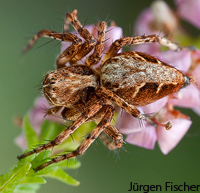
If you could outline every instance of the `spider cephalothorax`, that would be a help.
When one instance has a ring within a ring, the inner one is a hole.
[[[81,25],[74,13],[68,13],[67,18],[85,41],[84,43],[76,36],[69,33],[59,33],[46,30],[39,31],[29,43],[25,50],[29,49],[39,37],[48,37],[71,42],[73,43],[57,58],[57,70],[49,72],[45,77],[43,83],[43,93],[52,108],[47,110],[47,114],[52,115],[62,108],[62,113],[63,118],[74,121],[70,126],[50,142],[19,156],[20,159],[30,155],[53,147],[60,144],[82,124],[89,121],[94,121],[98,124],[78,148],[70,153],[59,156],[35,169],[39,170],[51,164],[83,154],[85,151],[96,138],[103,133],[110,137],[111,142],[107,144],[110,149],[120,148],[123,144],[123,140],[122,136],[119,132],[111,123],[116,106],[121,107],[130,114],[140,120],[147,120],[150,124],[154,124],[149,118],[142,114],[136,107],[143,106],[153,102],[165,96],[176,92],[181,88],[186,86],[194,81],[193,77],[188,77],[175,68],[149,55],[139,52],[130,51],[128,52],[117,53],[123,46],[136,44],[157,42],[168,47],[173,50],[178,50],[177,45],[167,40],[156,35],[152,35],[133,37],[125,37],[114,41],[102,59],[101,59],[104,48],[106,26],[106,22],[101,22],[98,27],[98,36],[96,42],[91,33]],[[85,64],[81,65],[77,62],[92,51],[95,50],[86,59]],[[97,70],[93,69],[93,65],[98,63],[101,60],[101,62]],[[66,67],[64,64],[68,62],[71,66]],[[166,128],[171,126],[168,121]]]

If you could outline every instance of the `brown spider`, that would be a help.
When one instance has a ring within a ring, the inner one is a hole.
[[[71,13],[67,13],[67,18],[71,23],[75,29],[85,41],[84,43],[77,36],[67,32],[63,33],[59,33],[48,30],[42,30],[35,35],[24,50],[25,51],[32,47],[39,37],[48,37],[73,43],[68,48],[61,53],[57,60],[57,70],[49,72],[45,77],[43,83],[43,93],[52,108],[47,110],[47,114],[51,115],[57,112],[64,107],[61,114],[66,119],[75,121],[69,127],[61,133],[52,141],[23,154],[18,157],[20,159],[53,147],[59,145],[81,125],[86,122],[93,121],[97,123],[96,127],[76,150],[66,154],[53,158],[49,161],[39,166],[35,170],[40,170],[51,164],[75,157],[84,153],[94,140],[103,132],[111,138],[112,142],[105,141],[110,149],[120,148],[123,143],[123,137],[115,127],[111,123],[116,106],[121,107],[130,114],[140,120],[145,120],[152,124],[154,124],[149,118],[142,114],[136,107],[142,106],[146,105],[175,92],[184,87],[194,82],[194,78],[185,75],[175,68],[149,55],[140,52],[130,51],[119,53],[117,52],[124,46],[137,44],[157,42],[174,50],[180,50],[177,45],[167,40],[156,35],[152,35],[133,37],[124,37],[113,42],[104,56],[98,69],[94,70],[92,66],[100,61],[103,54],[106,28],[106,22],[102,21],[98,27],[98,33],[97,42],[88,30],[84,28],[78,20],[75,11]],[[94,49],[93,53],[87,57],[84,66],[77,63]],[[68,67],[64,66],[68,61],[72,65]],[[170,121],[164,127],[171,128]]]

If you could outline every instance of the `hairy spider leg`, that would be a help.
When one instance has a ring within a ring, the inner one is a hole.
[[[103,141],[103,143],[109,148],[107,149],[113,150],[117,148],[120,148],[123,144],[123,137],[119,132],[113,125],[110,125],[106,127],[104,131],[107,136],[103,138],[105,138],[106,142]],[[87,106],[84,105],[82,109],[82,107],[77,109],[73,108],[67,108],[65,107],[62,111],[62,116],[65,120],[69,120],[74,121],[81,115],[81,113],[87,109]],[[103,107],[92,117],[90,118],[85,122],[89,122],[94,121],[98,124],[100,119],[104,116],[106,109],[107,108]],[[97,99],[92,101],[95,103]],[[101,137],[99,138],[103,140]],[[107,138],[109,137],[110,139]]]
[[[25,153],[19,156],[18,155],[18,159],[21,159],[28,156],[32,155],[32,154],[41,152],[41,151],[49,149],[54,147],[55,146],[59,145],[61,143],[81,125],[85,122],[91,117],[94,116],[102,107],[104,103],[105,105],[105,100],[103,97],[102,99],[98,101],[95,103],[91,104],[91,106],[84,112],[83,112],[81,116],[69,126],[70,127],[66,129],[58,135],[55,139],[50,142],[43,145],[34,149],[31,151]]]
[[[100,134],[100,138],[105,146],[110,150],[114,150],[121,147],[123,144],[123,137],[121,133],[111,124],[104,129],[104,133],[102,133]],[[61,111],[62,116],[65,120],[69,120],[74,121],[81,115],[82,110],[81,108],[79,112],[79,109],[71,108],[66,108],[66,107]],[[61,108],[64,108],[61,106],[56,106],[47,110],[46,113],[48,115],[53,115],[58,112]],[[93,121],[98,122],[94,120],[98,119],[97,118],[95,115],[94,116],[88,119],[87,122]],[[105,112],[105,108],[101,108],[101,110],[97,113]],[[83,109],[86,110],[86,108]]]
[[[66,18],[70,21],[74,28],[80,35],[84,40],[85,38],[85,42],[81,45],[79,50],[77,54],[75,55],[73,59],[71,59],[70,64],[76,63],[89,53],[94,47],[96,43],[94,38],[87,29],[84,28],[77,18],[73,13],[67,13]]]
[[[71,60],[76,54],[78,52],[79,48],[82,43],[82,40],[76,36],[70,33],[62,33],[56,32],[49,30],[42,30],[35,34],[34,36],[29,42],[27,46],[24,48],[22,52],[24,53],[28,51],[36,42],[40,37],[44,37],[51,38],[62,41],[68,42],[72,42],[72,44],[63,51],[59,56],[56,62],[57,64],[57,68],[59,68],[64,67],[67,62]]]
[[[180,49],[180,47],[175,43],[174,43],[167,39],[163,37],[159,37],[159,36],[155,34],[153,35],[148,35],[133,37],[124,37],[114,41],[110,47],[109,48],[107,52],[104,56],[102,60],[101,67],[105,61],[111,57],[117,54],[120,49],[124,46],[134,45],[139,44],[149,43],[153,43],[157,42],[164,46],[168,47],[170,49],[175,51],[179,51]]]
[[[99,25],[98,29],[98,33],[97,44],[95,41],[94,37],[90,34],[88,30],[84,28],[77,18],[76,13],[72,12],[73,13],[67,13],[66,17],[68,21],[70,21],[72,24],[74,28],[86,42],[85,41],[82,45],[82,40],[75,35],[72,34],[67,32],[63,33],[56,32],[49,30],[42,30],[35,34],[33,38],[29,41],[27,45],[23,50],[22,52],[25,53],[35,44],[40,37],[44,37],[56,39],[62,41],[68,42],[72,42],[72,44],[68,47],[61,53],[57,59],[56,64],[57,64],[57,68],[60,68],[65,67],[66,62],[70,62],[70,64],[73,64],[80,60],[85,56],[95,47],[93,54],[90,55],[86,61],[88,66],[96,64],[100,61],[104,48],[103,44],[105,40],[106,22],[101,22]]]
[[[98,24],[97,25],[98,29],[97,30],[98,32],[96,45],[95,45],[93,54],[87,57],[86,62],[85,62],[87,66],[89,66],[97,64],[101,59],[104,49],[105,34],[107,26],[106,22],[103,21]],[[69,29],[69,25],[70,21],[68,19],[65,20],[64,29],[67,30]],[[75,19],[78,20],[77,15],[77,10],[75,10],[71,13],[73,14]],[[77,28],[74,29],[77,30]],[[67,14],[66,17],[67,18]]]
[[[118,105],[118,106],[122,108],[127,112],[136,118],[137,118],[141,121],[146,120],[149,124],[154,125],[156,124],[150,119],[139,111],[137,108],[132,105],[131,105],[117,95],[111,91],[101,86],[97,88],[95,93],[100,96],[102,96],[112,101]],[[164,125],[167,129],[168,128],[168,124],[170,124],[170,122],[168,122]]]
[[[76,157],[83,154],[94,141],[100,134],[105,128],[105,127],[109,125],[112,120],[112,119],[114,115],[114,110],[113,106],[108,105],[107,109],[105,113],[105,114],[102,119],[99,123],[94,129],[82,143],[77,149],[71,152],[54,158],[50,161],[43,164],[39,166],[35,169],[33,170],[37,171],[42,169],[52,164],[68,159],[75,157]]]
[[[118,148],[122,148],[121,147],[123,144],[123,137],[121,133],[111,124],[109,125],[105,128],[103,133],[100,134],[100,138],[105,146],[110,150],[114,150]],[[112,139],[110,141],[107,136],[108,136]]]
[[[128,104],[125,100],[121,98],[117,95],[111,91],[101,86],[100,86],[96,88],[96,92],[95,92],[98,96],[102,96],[108,99],[109,100],[113,101],[115,103],[120,107],[127,111],[130,114],[136,118],[138,118],[142,120],[145,120],[145,116],[141,114],[139,110],[135,107],[132,105]]]
[[[63,29],[63,33],[69,32],[71,22],[66,18],[64,20]],[[72,13],[74,16],[75,17],[77,18],[77,13],[78,13],[77,9],[74,9]],[[67,15],[66,16],[67,18]]]
[[[85,62],[88,67],[89,65],[89,67],[96,64],[100,61],[104,50],[105,34],[107,26],[106,22],[103,21],[99,23],[98,28],[97,42],[94,48],[94,51],[92,55],[91,53],[91,55],[87,57],[86,62]]]

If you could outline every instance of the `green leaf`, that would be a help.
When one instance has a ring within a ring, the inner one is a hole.
[[[31,168],[31,164],[26,162],[18,162],[18,164],[14,165],[8,172],[3,175],[0,176],[0,192],[9,193],[13,192],[16,186],[22,182],[23,182],[26,177],[26,175],[30,169]]]
[[[58,146],[58,148],[59,150],[70,152],[74,150],[81,144],[84,139],[85,141],[85,136],[86,136],[96,127],[96,123],[94,122],[90,122],[86,123],[80,126],[71,136],[72,137],[68,137],[63,143]],[[57,150],[56,147],[55,150]]]
[[[197,36],[199,37],[195,39],[195,44],[194,44],[199,50],[200,48],[200,36]]]
[[[23,181],[23,185],[25,183],[32,183],[45,184],[46,182],[47,181],[43,178],[39,176],[29,176]]]
[[[62,168],[74,169],[80,167],[80,162],[75,159],[65,160],[61,162],[53,164],[39,171],[35,172],[34,169],[40,165],[52,159],[52,150],[48,150],[35,154],[34,154],[20,160],[18,164],[13,167],[8,173],[0,177],[1,186],[0,187],[3,192],[25,193],[35,193],[38,188],[40,184],[46,183],[46,180],[42,177],[48,177],[56,179],[68,184],[76,186],[80,184],[79,181],[75,180],[64,171],[63,172]],[[42,127],[41,139],[51,140],[55,138],[62,131],[67,128],[61,125],[60,125],[53,122],[45,121]],[[23,130],[26,137],[28,148],[29,150],[35,146],[40,142],[41,143],[37,135],[34,130],[30,125],[28,116],[25,116],[23,120]],[[90,123],[84,127],[80,128],[79,132],[74,134],[76,140],[75,144],[79,145],[82,140],[84,140],[84,136],[92,130]],[[70,148],[71,143],[75,143],[72,138],[68,138],[65,142],[65,150]],[[58,146],[55,152],[60,153],[64,153],[62,147],[60,150]],[[27,170],[26,169],[27,166],[29,166]]]
[[[15,188],[15,189],[13,193],[36,193],[36,192],[40,187],[40,185],[38,184],[21,184],[19,185]]]
[[[114,114],[114,116],[111,122],[113,125],[116,125],[116,122],[118,114],[116,111]]]
[[[20,160],[20,162],[31,162],[31,159],[32,161],[35,157],[35,155],[33,154]],[[28,152],[28,150],[27,150],[23,153]]]
[[[32,175],[39,176],[45,176],[54,171],[54,169],[55,171],[57,167],[54,163],[53,165],[51,165],[43,169],[36,172],[33,170],[30,172],[30,176],[34,176]]]
[[[81,165],[81,163],[76,159],[78,158],[70,158],[72,159],[62,161],[58,163],[56,163],[56,165],[62,168],[69,169],[75,169],[80,167]]]
[[[43,169],[36,172],[33,170],[30,171],[28,175],[29,176],[44,176],[48,175],[48,174],[53,172],[58,167],[65,169],[75,169],[81,166],[81,163],[77,160],[74,158],[71,159],[62,161],[49,166]],[[46,160],[41,160],[43,161],[36,164],[38,165],[34,164],[33,168],[35,168],[40,165],[47,162],[48,161],[50,160],[48,159],[44,159]]]
[[[56,137],[65,129],[67,128],[54,122],[51,122],[47,120],[42,124],[41,131],[41,133],[40,138],[43,143],[46,140],[52,140]]]
[[[33,168],[35,168],[44,163],[48,161],[50,161],[51,158],[48,156],[52,153],[51,152],[50,150],[46,150],[46,151],[41,152],[36,156],[35,157],[32,161],[31,163],[32,163]]]
[[[61,169],[59,167],[55,167],[57,168],[52,171],[52,172],[45,175],[44,176],[56,179],[65,183],[68,184],[72,185],[77,186],[81,183],[80,182],[76,180],[69,175]]]
[[[29,150],[35,146],[39,143],[39,141],[38,137],[36,133],[32,127],[29,122],[29,118],[28,115],[26,115],[23,120],[23,127],[22,125],[23,131],[24,133],[26,138],[27,146]]]

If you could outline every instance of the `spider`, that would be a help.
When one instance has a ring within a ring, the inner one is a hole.
[[[154,125],[153,121],[139,111],[136,107],[143,106],[151,103],[170,94],[174,93],[192,83],[194,83],[194,78],[184,74],[175,68],[147,54],[135,51],[117,52],[124,46],[139,44],[157,42],[173,50],[179,50],[179,47],[165,38],[162,38],[157,35],[146,35],[134,37],[123,37],[113,42],[101,60],[103,54],[106,29],[106,22],[103,21],[98,24],[98,36],[96,41],[86,28],[85,29],[79,21],[75,11],[67,13],[66,17],[71,23],[75,29],[85,41],[84,44],[79,37],[68,32],[60,33],[48,30],[41,30],[30,40],[28,46],[23,50],[26,51],[32,47],[39,37],[47,37],[56,39],[62,41],[71,42],[71,45],[62,52],[56,61],[57,69],[48,73],[43,80],[43,93],[52,108],[47,110],[47,115],[52,115],[63,108],[61,114],[64,119],[68,119],[74,121],[69,127],[62,132],[53,140],[43,145],[21,155],[17,158],[21,159],[35,153],[52,148],[60,144],[67,138],[81,125],[86,122],[93,121],[97,123],[96,127],[87,137],[77,149],[69,153],[58,156],[39,166],[34,170],[38,171],[52,164],[75,157],[83,154],[99,135],[103,137],[102,133],[106,134],[111,140],[105,142],[109,149],[113,149],[120,148],[123,144],[123,138],[115,126],[111,124],[116,106],[120,107],[133,116],[141,121],[144,120]],[[82,58],[89,54],[93,49],[93,53],[88,56],[83,66],[78,63]],[[97,64],[101,59],[100,65],[97,70],[92,67]],[[172,125],[169,121],[165,126],[168,130]],[[66,67],[65,63],[70,63],[71,65]]]

